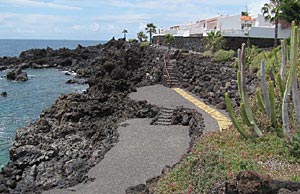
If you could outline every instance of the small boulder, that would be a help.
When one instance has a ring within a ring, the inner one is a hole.
[[[149,190],[145,184],[140,184],[136,186],[128,187],[126,190],[126,194],[148,194],[150,193]]]
[[[7,92],[1,92],[0,96],[1,95],[3,97],[7,97]]]
[[[27,73],[22,71],[22,69],[20,68],[16,69],[10,70],[6,73],[8,74],[6,76],[7,80],[24,81],[27,81],[28,79]]]

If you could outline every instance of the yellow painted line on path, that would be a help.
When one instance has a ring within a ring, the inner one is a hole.
[[[200,101],[189,94],[183,90],[179,88],[171,88],[183,97],[192,103],[196,106],[204,111],[209,114],[213,118],[217,121],[219,128],[220,131],[227,128],[232,124],[231,120],[224,115],[224,114]]]

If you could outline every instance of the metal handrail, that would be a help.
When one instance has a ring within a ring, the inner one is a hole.
[[[169,61],[169,57],[170,59],[169,53],[166,53],[164,57],[164,66],[167,77],[167,81],[169,85],[170,89],[172,86],[170,76],[170,75],[167,68],[167,64]]]

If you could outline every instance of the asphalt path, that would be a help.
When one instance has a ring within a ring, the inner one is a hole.
[[[103,160],[88,171],[89,178],[94,178],[94,182],[82,183],[70,188],[64,189],[56,189],[43,192],[46,194],[124,194],[127,187],[145,183],[147,179],[154,177],[160,174],[162,169],[167,165],[171,166],[179,161],[182,155],[185,154],[189,146],[190,139],[188,129],[188,127],[178,126],[156,126],[150,125],[150,119],[133,119],[122,123],[118,129],[120,134],[119,141],[105,156]],[[175,108],[178,106],[195,109],[203,115],[205,123],[205,131],[216,131],[219,129],[218,124],[210,115],[182,97],[172,89],[159,85],[139,88],[136,92],[129,95],[132,99],[139,100],[146,100],[152,104],[167,108]]]

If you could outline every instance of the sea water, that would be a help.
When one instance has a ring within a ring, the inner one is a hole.
[[[62,48],[64,47],[72,49],[76,48],[79,44],[83,46],[90,46],[104,43],[107,41],[100,41],[102,40],[97,41],[83,40],[35,40],[23,39],[25,40],[19,39],[0,39],[0,57],[7,56],[19,56],[19,55],[22,51],[27,50],[33,48],[45,48],[49,47],[55,49]]]
[[[9,150],[15,137],[16,129],[24,127],[32,122],[36,121],[38,119],[41,112],[52,105],[60,95],[75,92],[83,92],[87,87],[86,85],[68,84],[64,83],[68,80],[74,78],[71,76],[67,76],[62,72],[55,69],[27,69],[25,70],[28,74],[29,80],[25,82],[8,81],[2,76],[6,75],[6,71],[0,71],[0,92],[7,92],[7,97],[0,96],[0,167],[6,164],[9,159]],[[64,47],[75,48],[77,44],[87,45],[80,41],[54,42],[42,40],[40,41],[36,40],[32,42],[28,41],[16,40],[14,41],[0,40],[0,56],[18,56],[22,50],[32,48],[46,48],[47,46],[56,45],[54,48]],[[99,43],[88,41],[89,45],[95,45]],[[6,46],[1,43],[6,42]]]
[[[64,83],[68,80],[72,78],[72,76],[67,76],[62,72],[55,69],[27,69],[25,70],[28,74],[29,80],[25,82],[21,82],[9,81],[4,78],[0,78],[0,92],[7,92],[7,97],[0,97],[0,166],[1,166],[7,163],[9,157],[8,152],[11,146],[15,136],[16,129],[23,127],[38,119],[41,112],[46,108],[51,106],[60,95],[73,92],[83,92],[87,87],[86,85],[70,84]],[[4,71],[0,72],[0,76],[4,76],[7,72]]]

